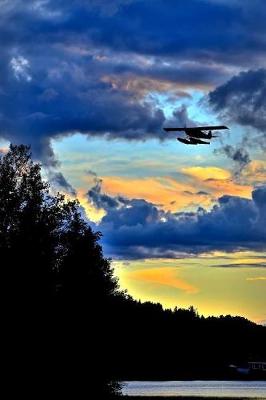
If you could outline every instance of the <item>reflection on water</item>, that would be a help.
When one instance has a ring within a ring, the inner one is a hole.
[[[241,381],[132,381],[130,382],[124,382],[123,393],[124,395],[145,396],[183,396],[226,397],[236,397],[241,398],[245,397],[266,399],[266,381],[249,381],[245,382]]]

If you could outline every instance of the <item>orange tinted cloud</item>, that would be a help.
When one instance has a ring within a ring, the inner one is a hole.
[[[84,209],[87,216],[90,220],[94,222],[98,222],[101,221],[101,220],[106,213],[105,210],[101,209],[98,209],[91,204],[88,200],[86,193],[87,191],[82,189],[78,189],[77,192],[77,198]]]
[[[176,276],[177,272],[176,268],[172,267],[164,267],[162,268],[155,268],[145,269],[133,271],[129,273],[129,278],[132,279],[153,284],[167,286],[178,289],[185,292],[185,293],[192,294],[198,293],[199,289],[182,279]]]
[[[123,195],[130,198],[141,198],[161,206],[166,210],[175,211],[179,209],[190,208],[197,203],[207,207],[210,205],[210,199],[206,196],[199,194],[195,191],[195,186],[192,184],[183,183],[169,177],[157,178],[133,178],[111,177],[103,177],[103,191],[111,195]]]
[[[247,256],[252,260],[266,255],[265,253],[253,252],[238,252],[234,253],[214,252],[210,254],[205,254],[203,258],[193,257],[176,260],[170,259],[161,259],[131,260],[126,263],[118,260],[115,264],[115,271],[122,289],[127,289],[129,294],[135,298],[144,301],[160,302],[165,307],[173,308],[177,306],[186,308],[193,304],[198,309],[200,314],[206,315],[241,315],[258,322],[265,319],[265,284],[266,280],[253,278],[264,278],[265,272],[259,267],[253,266],[241,268],[215,268],[221,264],[232,264],[231,258],[241,260]],[[150,271],[143,275],[142,271]]]
[[[254,185],[257,183],[261,183],[266,181],[266,161],[262,160],[253,160],[246,166],[242,173],[242,178],[246,181]]]
[[[209,166],[211,167],[201,167],[195,166],[197,167],[186,167],[181,169],[181,171],[187,175],[189,175],[200,180],[214,179],[219,180],[226,180],[230,178],[231,178],[231,174],[228,170],[221,168],[215,167]]]
[[[138,178],[115,176],[102,176],[102,192],[112,196],[120,195],[129,198],[139,198],[144,199],[164,209],[164,210],[173,212],[186,210],[191,211],[195,210],[200,206],[209,209],[218,198],[226,194],[240,197],[251,198],[252,185],[242,185],[233,181],[230,171],[220,168],[211,166],[209,167],[188,167],[180,169],[183,176],[179,180],[170,176],[158,177],[144,177]],[[80,189],[77,196],[84,207],[89,217],[97,223],[105,213],[104,210],[98,210],[88,201],[85,190]],[[92,184],[91,180],[88,180],[88,184]]]
[[[199,206],[206,208],[210,208],[215,200],[224,194],[249,198],[251,197],[252,186],[235,183],[232,179],[229,171],[213,167],[192,167],[190,168],[185,168],[181,171],[189,176],[188,182],[179,181],[171,177],[164,177],[158,178],[154,177],[144,178],[129,178],[113,176],[109,176],[103,177],[103,191],[111,195],[122,195],[131,198],[141,198],[158,205],[161,205],[165,210],[174,211],[195,209]]]
[[[212,192],[215,196],[217,198],[221,196],[226,195],[237,196],[247,198],[251,198],[251,193],[253,189],[253,187],[254,186],[237,184],[231,180],[217,180],[213,179],[215,180],[208,180],[202,183],[203,187]]]
[[[191,89],[191,84],[187,84],[182,82],[178,82],[168,81],[165,79],[155,79],[148,77],[142,77],[131,74],[126,76],[121,77],[113,75],[107,75],[102,77],[102,81],[110,84],[115,89],[132,92],[136,97],[141,98],[152,92],[162,92],[170,94],[180,98],[189,97],[191,96],[184,90]],[[195,83],[192,88],[197,89],[207,91],[211,89],[213,85]]]
[[[9,148],[7,147],[0,147],[0,153],[5,154],[8,152]]]
[[[182,172],[190,177],[198,185],[200,185],[203,190],[206,190],[213,194],[214,198],[218,198],[223,195],[229,195],[250,198],[253,187],[247,184],[240,184],[233,181],[231,172],[225,169],[209,166],[211,167],[191,167],[183,168]]]

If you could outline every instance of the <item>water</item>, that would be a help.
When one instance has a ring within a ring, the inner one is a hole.
[[[266,399],[266,381],[133,381],[129,382],[124,382],[123,393],[124,395],[139,396],[189,396],[216,397],[255,398]]]

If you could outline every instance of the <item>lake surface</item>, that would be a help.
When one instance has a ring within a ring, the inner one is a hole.
[[[139,396],[187,396],[218,397],[236,397],[241,398],[245,397],[254,398],[261,398],[266,399],[266,381],[186,381],[132,381],[130,382],[124,382],[123,393],[124,395]]]

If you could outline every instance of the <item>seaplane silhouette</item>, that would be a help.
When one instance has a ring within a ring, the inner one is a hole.
[[[178,131],[176,132],[183,131],[187,134],[187,138],[185,138],[177,137],[177,140],[182,143],[188,145],[209,144],[211,143],[209,141],[207,142],[203,140],[211,140],[212,138],[219,137],[217,136],[212,134],[213,129],[214,130],[218,130],[229,129],[228,127],[224,126],[220,125],[222,126],[205,126],[191,127],[169,128],[165,128],[163,129],[167,132]]]

